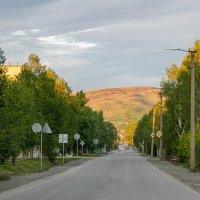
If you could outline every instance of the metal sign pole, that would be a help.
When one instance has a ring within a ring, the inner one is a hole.
[[[75,134],[74,137],[75,140],[77,140],[77,159],[78,157],[78,140],[80,139],[80,135],[79,134]]]
[[[77,159],[78,157],[78,139],[77,141]]]
[[[64,139],[63,141],[63,166],[64,164]]]
[[[42,164],[42,133],[52,133],[52,132],[48,124],[49,123],[45,123],[44,127],[40,126],[42,125],[38,123],[36,123],[32,125],[32,129],[34,133],[40,133],[41,135],[41,139],[40,152],[41,156],[40,154],[41,164],[40,163],[41,167],[40,165],[41,168],[41,173],[42,171],[42,167],[43,169]]]
[[[42,131],[41,133],[41,173],[42,171],[43,166],[42,163],[43,165],[42,160]]]

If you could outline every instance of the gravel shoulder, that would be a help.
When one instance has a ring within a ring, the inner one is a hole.
[[[159,158],[153,158],[149,156],[144,156],[144,158],[150,162],[152,164],[169,175],[170,175],[187,185],[191,188],[196,190],[196,191],[200,192],[200,174],[199,172],[195,172],[195,173],[188,171],[190,170],[186,168],[181,165],[177,165],[173,164],[169,161],[165,160],[160,161]]]
[[[13,189],[20,186],[31,182],[36,180],[46,178],[46,177],[54,175],[64,171],[68,170],[73,167],[83,164],[83,163],[89,161],[87,160],[96,159],[94,158],[81,158],[77,160],[73,160],[63,165],[56,166],[49,169],[49,170],[38,173],[27,174],[21,175],[15,175],[10,177],[10,180],[0,182],[0,193],[6,191]]]

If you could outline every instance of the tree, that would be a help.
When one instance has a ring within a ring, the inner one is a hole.
[[[3,163],[5,162],[5,158],[6,160],[9,156],[8,151],[7,153],[6,138],[4,138],[4,131],[3,133],[2,129],[4,118],[4,114],[3,116],[2,110],[5,104],[5,92],[7,88],[8,84],[8,80],[6,76],[6,71],[4,67],[2,66],[5,62],[6,58],[5,58],[3,50],[0,47],[0,117],[1,115],[0,124],[0,162]]]
[[[130,122],[126,125],[124,129],[125,129],[125,135],[124,140],[126,144],[133,145],[133,140],[135,132],[135,128],[137,127],[137,123],[135,121],[131,121],[133,122]]]
[[[103,112],[93,111],[87,104],[88,99],[83,91],[73,94],[68,84],[53,71],[40,63],[40,58],[35,54],[29,54],[28,62],[24,64],[20,73],[15,79],[8,81],[4,71],[2,71],[0,86],[0,95],[1,99],[0,113],[3,117],[0,121],[0,159],[3,164],[7,158],[11,158],[14,164],[18,154],[21,153],[25,156],[33,152],[33,148],[35,147],[39,149],[40,141],[39,134],[34,134],[31,129],[32,125],[37,122],[41,123],[43,125],[47,121],[53,133],[43,135],[43,152],[51,162],[54,162],[57,150],[60,147],[58,143],[58,134],[63,133],[68,133],[68,142],[67,146],[68,150],[75,148],[76,144],[73,137],[75,133],[79,133],[82,140],[85,140],[88,150],[92,151],[94,148],[93,139],[98,138],[99,140],[99,147],[106,145],[110,150],[115,143],[117,132],[113,124],[104,121]]]
[[[6,60],[6,57],[4,56],[4,52],[0,47],[0,66],[3,66]]]

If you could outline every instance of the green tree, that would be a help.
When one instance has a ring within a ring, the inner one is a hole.
[[[4,67],[1,65],[4,65],[6,58],[5,58],[3,50],[0,47],[0,117],[1,115],[0,124],[0,162],[3,163],[5,162],[5,158],[6,160],[9,156],[8,152],[7,151],[8,147],[6,145],[6,138],[3,136],[5,135],[2,129],[3,124],[4,120],[4,116],[2,110],[5,104],[5,92],[7,88],[8,84],[8,80],[6,76],[6,71]]]
[[[0,47],[0,66],[3,66],[6,60],[6,58],[4,54],[4,52]]]

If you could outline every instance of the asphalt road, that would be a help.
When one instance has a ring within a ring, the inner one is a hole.
[[[20,187],[0,194],[0,200],[69,200],[200,200],[200,194],[190,188],[177,180],[161,171],[147,161],[136,153],[119,152],[103,157],[89,160],[81,165],[72,168],[66,171],[53,176],[48,177],[33,182]]]

